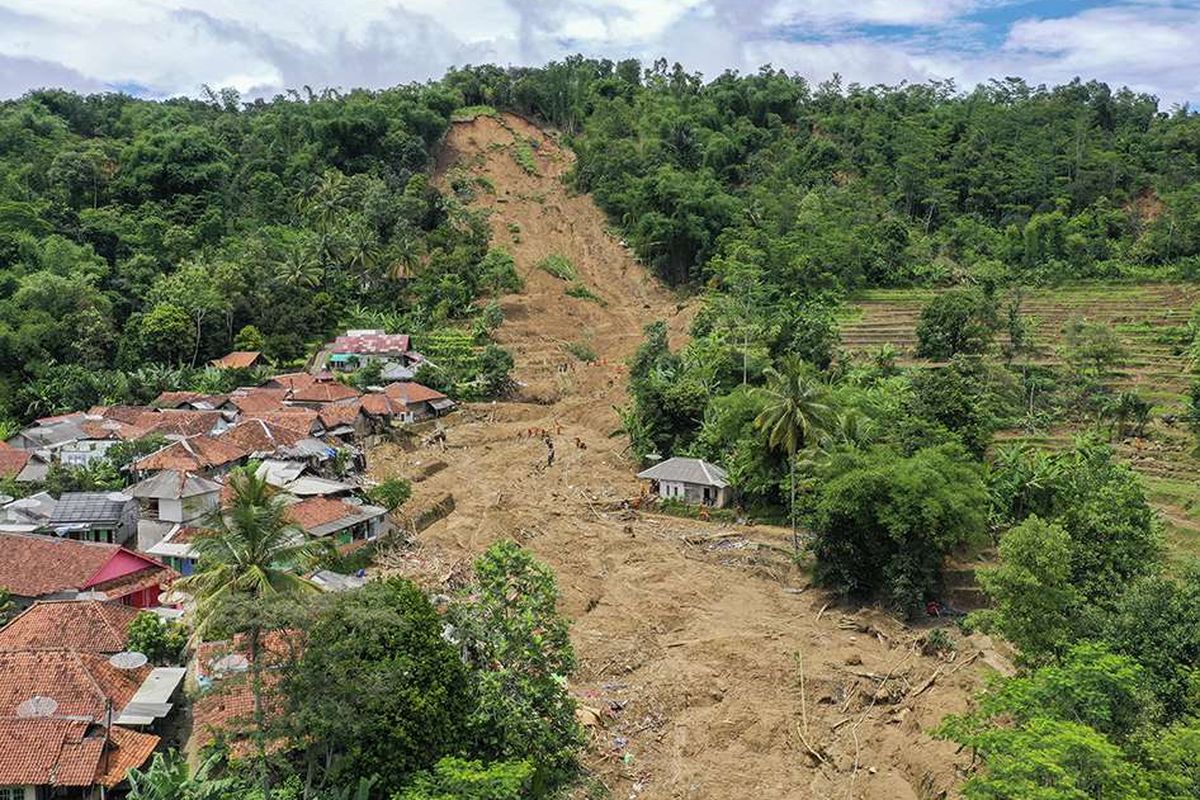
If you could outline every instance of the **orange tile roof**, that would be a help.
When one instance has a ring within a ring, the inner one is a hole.
[[[170,581],[174,576],[173,572],[154,559],[114,544],[92,543],[37,534],[0,533],[0,551],[5,555],[0,560],[0,586],[20,597],[37,597],[62,591],[87,589],[104,592],[112,599],[122,597],[138,589]],[[115,579],[97,583],[92,580],[120,552],[145,564],[143,568],[126,573]]]
[[[131,425],[136,425],[144,413],[155,410],[142,406],[93,406],[88,412],[89,416],[96,416],[109,421],[115,421]]]
[[[318,421],[318,412],[312,409],[296,408],[287,408],[282,410],[247,413],[243,419],[248,420],[262,420],[277,426],[291,429],[308,435],[312,432]]]
[[[124,651],[128,642],[128,627],[140,612],[135,608],[117,603],[92,600],[37,601],[0,630],[0,651],[30,651],[63,649],[83,652],[109,654]]]
[[[230,395],[229,400],[241,413],[246,414],[261,412],[271,412],[285,409],[284,400],[288,390],[280,388],[255,388],[251,389],[240,389]]]
[[[167,446],[134,462],[134,469],[140,471],[155,471],[167,469],[199,472],[231,463],[245,457],[248,453],[231,441],[224,441],[219,437],[196,435]]]
[[[178,408],[199,399],[203,396],[201,393],[188,391],[163,391],[152,403],[153,406],[163,408]]]
[[[308,434],[290,427],[286,427],[259,419],[250,419],[237,424],[220,435],[219,440],[233,444],[247,454],[264,453],[272,453],[279,448],[293,445],[302,439],[307,438]]]
[[[57,704],[55,715],[86,718],[102,723],[127,705],[153,668],[147,665],[134,669],[118,669],[110,664],[106,655],[55,650],[0,652],[0,716],[19,716],[18,706],[35,696],[52,698]]]
[[[358,397],[360,396],[356,390],[335,381],[325,381],[323,382],[315,382],[311,385],[293,391],[290,399],[297,402],[331,403]]]
[[[0,719],[0,785],[23,786],[87,787],[99,783],[111,788],[122,782],[129,769],[143,765],[159,744],[159,737],[114,726],[108,729],[108,736],[104,736],[104,729],[84,721],[58,718],[26,718],[8,717]]]
[[[390,397],[408,404],[441,399],[445,399],[446,395],[416,382],[397,382],[388,385],[385,389],[386,394]]]
[[[361,406],[359,401],[355,400],[347,403],[334,403],[324,405],[318,412],[321,423],[327,428],[331,428],[341,425],[354,425],[359,417]]]
[[[288,390],[294,390],[309,386],[316,382],[315,377],[307,372],[296,372],[294,373],[287,373],[274,376],[265,383],[263,387],[271,387],[282,388]]]
[[[330,523],[346,517],[361,516],[361,512],[358,507],[340,500],[319,496],[314,496],[292,505],[287,508],[288,516],[298,525],[306,530]]]
[[[143,435],[158,433],[163,435],[190,436],[207,433],[213,430],[222,420],[222,412],[215,410],[165,409],[160,411],[150,411],[145,413],[135,424],[144,430]]]
[[[392,398],[382,392],[367,393],[361,400],[362,411],[373,416],[391,416],[403,413],[405,409],[403,402]]]
[[[220,659],[235,652],[247,655],[245,638],[240,636],[236,641],[208,642],[198,646],[195,655],[198,673],[215,679],[213,687],[193,702],[193,742],[199,750],[219,736],[229,742],[234,757],[245,757],[253,752],[253,744],[249,737],[253,714],[253,694],[248,672],[235,673],[222,677],[213,674],[213,664]],[[301,639],[295,631],[280,631],[265,635],[260,645],[263,691],[263,708],[269,718],[283,713],[283,699],[276,690],[281,678],[278,667],[297,656],[301,647]],[[284,742],[281,738],[268,743],[268,749],[275,750]]]
[[[127,729],[119,726],[112,726],[108,729],[109,739],[107,758],[103,758],[95,773],[95,782],[110,788],[122,783],[130,769],[141,767],[151,756],[157,748],[160,741],[160,737]]]
[[[222,357],[211,362],[212,366],[221,369],[244,369],[252,367],[261,357],[261,353],[257,351],[233,351]]]
[[[17,475],[26,465],[31,457],[31,452],[14,448],[4,443],[4,447],[0,449],[0,477],[11,477]]]

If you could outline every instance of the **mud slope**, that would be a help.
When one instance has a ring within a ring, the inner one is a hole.
[[[491,209],[495,241],[512,251],[527,282],[524,292],[506,298],[502,339],[517,357],[517,376],[526,384],[521,402],[475,405],[447,419],[447,447],[387,448],[373,454],[377,474],[421,475],[435,461],[447,466],[416,485],[413,508],[452,492],[457,510],[420,534],[419,549],[387,558],[390,569],[428,580],[444,579],[498,537],[517,538],[557,572],[580,664],[572,690],[601,716],[585,763],[615,798],[873,798],[891,800],[952,796],[962,758],[924,733],[947,712],[961,710],[987,662],[1000,663],[979,641],[960,640],[952,663],[922,655],[912,644],[917,635],[880,613],[840,611],[782,556],[785,532],[767,528],[737,528],[620,511],[619,501],[639,492],[613,407],[623,402],[625,376],[619,363],[635,349],[643,324],[662,317],[680,337],[689,314],[628,255],[588,197],[571,196],[557,179],[570,165],[570,154],[529,123],[509,117],[455,124],[438,171],[442,184],[468,176],[486,178],[496,192],[478,191],[473,203]],[[564,283],[533,267],[550,252],[568,256],[604,305],[563,296]],[[562,344],[589,339],[603,360],[589,367],[563,352]],[[519,166],[512,150],[516,136],[535,140],[536,175]],[[545,444],[527,435],[531,427],[549,430],[558,455],[547,469]]]

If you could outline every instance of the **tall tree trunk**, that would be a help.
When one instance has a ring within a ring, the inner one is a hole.
[[[789,512],[792,534],[792,540],[794,551],[799,554],[799,544],[795,513],[795,452],[790,455],[790,497]]]

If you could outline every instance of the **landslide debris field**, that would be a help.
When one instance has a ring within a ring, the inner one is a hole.
[[[1135,390],[1153,405],[1153,419],[1144,438],[1129,438],[1113,444],[1117,453],[1143,476],[1150,501],[1162,512],[1173,554],[1183,558],[1200,555],[1200,460],[1194,454],[1194,437],[1184,422],[1185,396],[1190,378],[1190,359],[1181,335],[1188,323],[1193,306],[1200,301],[1200,289],[1185,284],[1089,285],[1031,290],[1019,307],[1029,320],[1036,353],[1024,360],[1039,365],[1062,365],[1063,329],[1068,322],[1077,318],[1104,323],[1117,333],[1125,353],[1115,366],[1112,384],[1116,390]],[[916,325],[923,307],[935,295],[932,290],[872,290],[859,295],[841,330],[843,345],[852,353],[868,355],[886,344],[896,348],[900,363],[915,364]],[[1063,425],[1034,433],[1018,430],[999,432],[998,441],[1025,441],[1051,450],[1069,447],[1080,428]]]
[[[574,195],[560,182],[573,157],[542,130],[508,115],[455,123],[439,163],[438,179],[448,186],[474,182],[472,206],[489,209],[495,244],[511,251],[526,282],[523,292],[506,297],[500,339],[514,354],[521,390],[514,401],[473,405],[445,419],[446,441],[379,448],[371,459],[376,476],[401,475],[415,479],[410,511],[455,508],[419,533],[415,547],[381,553],[382,568],[436,586],[459,582],[470,560],[497,538],[515,538],[554,568],[580,663],[571,687],[583,705],[592,741],[585,759],[593,784],[579,789],[579,797],[646,798],[872,798],[876,800],[953,797],[969,755],[927,733],[946,713],[962,711],[986,671],[1008,667],[984,637],[963,638],[953,627],[945,629],[958,646],[951,657],[922,654],[925,630],[910,630],[882,612],[840,608],[786,557],[786,530],[698,522],[622,509],[622,501],[640,492],[615,409],[625,401],[624,360],[636,349],[645,323],[664,318],[681,341],[691,314],[632,258],[588,197]],[[535,266],[551,253],[569,258],[578,273],[574,282],[564,281]],[[577,343],[586,343],[598,357],[588,364],[566,351]],[[546,445],[530,430],[550,433],[557,456],[548,468]],[[572,283],[583,284],[598,300],[566,295]],[[592,792],[599,782],[610,794]]]

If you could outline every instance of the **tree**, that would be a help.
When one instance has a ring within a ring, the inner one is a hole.
[[[264,350],[266,343],[265,338],[260,330],[255,325],[246,325],[239,330],[233,341],[233,349],[239,351],[247,351],[258,352]]]
[[[1082,374],[1088,374],[1099,379],[1107,377],[1113,365],[1125,357],[1125,349],[1115,331],[1108,325],[1096,322],[1089,322],[1082,318],[1074,318],[1068,322],[1064,328],[1065,347],[1064,352],[1067,361]]]
[[[984,534],[986,497],[980,468],[955,444],[923,449],[905,459],[889,447],[877,446],[865,452],[852,451],[835,455],[821,471],[812,523],[818,578],[824,583],[850,595],[867,596],[882,592],[889,604],[911,612],[938,591],[943,559],[953,548],[980,538]]]
[[[502,762],[486,764],[478,761],[470,761],[459,758],[448,757],[440,760],[430,772],[420,774],[400,793],[394,796],[394,800],[521,800],[528,797],[534,767],[526,762]]]
[[[368,494],[371,500],[381,505],[390,512],[394,511],[405,503],[411,496],[412,490],[410,482],[402,478],[390,478],[369,489]]]
[[[151,290],[150,297],[153,302],[169,305],[186,312],[194,327],[192,354],[190,364],[195,366],[200,350],[204,322],[228,312],[229,302],[223,291],[214,266],[195,262],[182,265],[177,271],[159,279]]]
[[[128,650],[145,654],[151,662],[157,664],[177,664],[186,646],[187,635],[184,629],[176,623],[163,620],[152,612],[140,612],[128,627]]]
[[[1000,537],[1000,565],[976,571],[978,580],[993,602],[993,609],[978,613],[1021,650],[1022,658],[1037,661],[1052,657],[1062,652],[1079,630],[1080,597],[1071,582],[1070,556],[1072,543],[1069,534],[1059,526],[1032,516]]]
[[[558,592],[552,572],[513,542],[501,541],[491,546],[475,563],[476,581],[469,596],[452,609],[456,635],[472,672],[475,699],[470,716],[474,753],[495,761],[527,760],[534,766],[533,787],[537,795],[561,783],[574,772],[577,752],[583,743],[583,733],[575,718],[575,704],[565,685],[576,664],[566,621],[557,612]]]
[[[156,751],[147,766],[140,768],[131,768],[126,775],[129,785],[128,800],[227,800],[234,793],[244,789],[235,778],[212,778],[220,760],[219,754],[211,754],[202,760],[194,774],[189,774],[188,761],[172,749],[166,753]]]
[[[922,311],[916,330],[918,342],[917,356],[939,360],[947,360],[958,354],[975,354],[984,352],[989,345],[997,325],[994,299],[975,289],[956,289],[944,292],[934,297]]]
[[[789,512],[792,528],[793,547],[799,548],[795,509],[796,453],[811,442],[828,423],[829,407],[826,402],[826,390],[813,379],[803,363],[793,359],[786,359],[780,371],[770,367],[766,372],[768,383],[762,390],[765,400],[765,406],[754,423],[766,434],[766,443],[769,448],[786,452],[789,460]]]
[[[206,532],[192,539],[192,547],[197,557],[197,572],[174,583],[176,589],[192,595],[195,602],[193,614],[193,637],[199,640],[215,628],[221,614],[234,607],[241,600],[313,594],[319,591],[314,584],[292,571],[294,566],[316,563],[330,549],[324,540],[307,540],[302,530],[290,519],[286,505],[265,480],[246,470],[230,473],[228,484],[233,493],[228,508],[216,510],[205,522]],[[269,789],[269,777],[266,767],[266,741],[261,668],[259,653],[263,628],[259,618],[249,620],[246,632],[250,662],[256,746],[264,795]]]
[[[442,637],[443,623],[423,593],[407,580],[372,581],[360,590],[337,595],[311,624],[300,660],[283,682],[294,744],[303,750],[310,768],[323,785],[337,785],[364,775],[378,775],[383,792],[396,792],[417,772],[432,768],[440,757],[460,752],[466,741],[469,710],[474,704],[466,667],[457,651]]]

